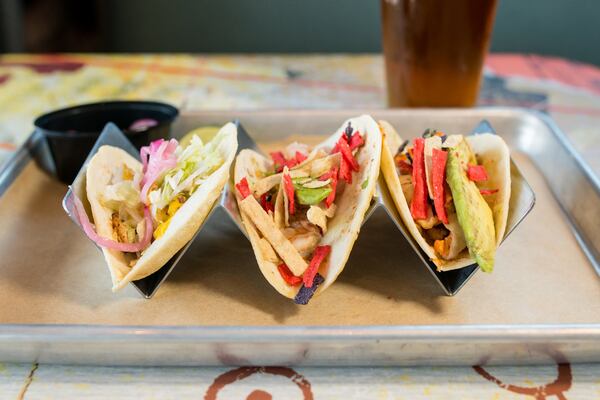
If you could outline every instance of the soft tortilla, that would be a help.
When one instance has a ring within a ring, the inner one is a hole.
[[[218,198],[229,177],[229,172],[237,150],[237,128],[233,123],[229,123],[222,127],[218,134],[224,136],[217,147],[224,161],[222,165],[206,179],[173,216],[169,225],[163,236],[156,240],[145,250],[132,269],[126,255],[118,250],[102,249],[110,271],[113,284],[113,291],[121,289],[129,282],[141,279],[157,271],[169,261],[186,243],[190,241],[201,226],[215,202]],[[121,149],[109,146],[102,146],[97,153],[90,161],[86,174],[86,190],[97,232],[103,237],[112,238],[111,211],[100,203],[101,194],[110,181],[112,168],[116,165],[124,163],[134,171],[141,171],[141,163]]]
[[[332,149],[349,122],[355,130],[359,131],[365,138],[365,145],[357,154],[357,160],[360,166],[360,171],[353,174],[352,186],[348,184],[336,200],[336,215],[328,221],[328,228],[319,245],[331,245],[331,251],[324,275],[324,281],[317,290],[315,295],[321,292],[334,282],[343,269],[348,259],[354,243],[358,236],[364,217],[375,191],[380,166],[382,140],[380,131],[376,123],[368,114],[346,121],[337,132],[315,148],[313,152],[320,148]],[[289,298],[294,298],[301,286],[294,287],[287,284],[283,279],[278,271],[276,264],[268,259],[261,249],[259,233],[251,221],[242,212],[242,219],[256,257],[260,270],[269,283],[280,293]],[[272,168],[272,161],[256,152],[246,149],[241,151],[236,160],[234,176],[236,183],[246,176],[251,188],[255,181],[261,178],[257,176],[257,171],[265,171]],[[242,199],[238,196],[238,202]],[[360,186],[364,184],[364,189]]]
[[[464,137],[476,155],[479,163],[485,167],[488,175],[488,179],[483,186],[500,190],[495,194],[484,196],[492,211],[496,234],[496,246],[499,246],[504,236],[507,220],[510,196],[510,155],[509,150],[504,141],[498,136],[490,133]],[[382,152],[381,167],[383,175],[403,222],[419,245],[440,271],[445,271],[462,268],[475,263],[474,259],[469,256],[467,249],[463,250],[459,256],[453,260],[438,259],[432,246],[429,245],[419,230],[411,215],[409,206],[403,193],[394,162],[394,154],[401,144],[402,139],[392,126],[387,121],[378,121],[384,138]]]

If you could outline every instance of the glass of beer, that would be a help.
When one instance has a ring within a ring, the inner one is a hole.
[[[475,105],[480,85],[484,58],[489,46],[497,0],[381,0],[382,24],[382,38],[387,80],[388,103],[390,107],[467,107]]]

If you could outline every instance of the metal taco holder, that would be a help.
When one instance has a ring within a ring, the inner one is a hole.
[[[455,295],[480,268],[476,263],[462,268],[443,272],[438,271],[436,266],[415,240],[410,232],[406,227],[397,211],[396,207],[382,175],[380,174],[374,201],[365,217],[365,224],[373,214],[385,212],[386,216],[391,219],[406,240],[446,295],[451,296]],[[504,241],[509,235],[529,213],[535,204],[535,195],[531,187],[519,170],[511,158],[511,197],[506,231],[503,240]],[[487,133],[495,133],[495,131],[487,120],[483,120],[471,131],[471,135]]]
[[[375,194],[363,221],[363,226],[368,223],[370,217],[375,214],[384,212],[386,217],[390,219],[409,243],[445,294],[450,296],[455,295],[478,270],[477,263],[456,270],[440,272],[414,239],[401,220],[382,176],[380,176]],[[193,238],[162,267],[151,275],[131,283],[141,295],[148,299],[153,296],[206,225],[211,224],[211,219],[232,221],[245,235],[230,178],[220,196]],[[88,163],[102,145],[109,145],[121,148],[134,157],[139,158],[139,153],[136,149],[115,124],[108,123],[99,137],[74,181],[70,186],[62,202],[63,208],[73,222],[83,230],[74,209],[73,196],[79,197],[88,210],[87,198],[85,191],[85,180]],[[511,192],[518,197],[511,202],[505,239],[526,216],[535,204],[535,194],[511,159]],[[236,119],[235,123],[238,131],[239,150],[247,148],[258,151],[256,144]],[[471,134],[496,133],[488,122],[483,120],[474,128]]]

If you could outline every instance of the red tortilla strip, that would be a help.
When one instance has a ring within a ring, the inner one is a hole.
[[[357,130],[352,136],[350,142],[349,141],[349,146],[351,150],[354,150],[360,147],[365,143],[363,138]]]
[[[243,177],[235,186],[242,198],[243,200],[251,194],[248,183],[246,177]]]
[[[436,148],[434,148],[432,154],[432,187],[435,211],[438,217],[444,224],[448,224],[448,219],[445,207],[445,190],[446,170],[447,152]]]
[[[304,286],[309,288],[312,287],[314,279],[317,273],[320,266],[331,250],[331,246],[327,245],[323,246],[318,246],[315,250],[312,258],[310,263],[308,267],[304,273],[303,278]]]
[[[280,274],[287,284],[291,286],[296,286],[302,283],[302,278],[294,275],[293,274],[290,270],[285,263],[280,263],[277,268]]]
[[[282,171],[287,162],[282,152],[278,151],[279,152],[271,152],[270,155],[274,163],[275,171],[276,172],[278,173]]]
[[[410,206],[411,214],[415,220],[427,218],[427,199],[428,195],[424,162],[424,138],[418,138],[414,140],[413,155],[413,165],[412,178],[414,189],[414,194]]]
[[[283,174],[284,188],[285,192],[288,198],[289,212],[289,214],[294,214],[295,212],[294,186],[290,176],[288,172]]]
[[[479,182],[486,181],[488,178],[487,173],[485,169],[482,165],[468,165],[467,174],[468,178],[472,181],[475,182]]]

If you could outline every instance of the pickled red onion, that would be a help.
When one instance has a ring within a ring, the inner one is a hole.
[[[163,138],[150,143],[150,145],[142,147],[140,151],[140,156],[142,161],[143,169],[142,188],[140,194],[141,201],[145,204],[148,204],[148,192],[153,183],[167,170],[177,165],[177,157],[175,154],[178,144],[177,140],[173,139],[166,141]]]
[[[84,231],[90,240],[91,240],[101,247],[126,252],[138,252],[144,250],[150,243],[153,231],[153,225],[150,213],[147,207],[144,207],[144,218],[146,223],[144,236],[140,242],[134,243],[123,243],[102,237],[96,233],[94,226],[90,222],[86,212],[81,201],[77,196],[73,195],[75,208],[78,219]]]

